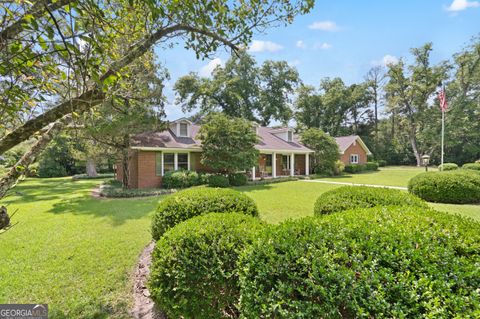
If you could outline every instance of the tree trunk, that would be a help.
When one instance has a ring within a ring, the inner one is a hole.
[[[62,119],[54,123],[37,141],[20,159],[0,181],[0,199],[4,197],[7,191],[13,187],[14,187],[20,177],[24,175],[27,170],[28,166],[33,163],[38,155],[45,149],[48,144],[61,130],[68,121],[70,121],[70,116],[67,116]]]
[[[421,154],[419,153],[417,143],[416,138],[414,134],[408,134],[410,135],[409,137],[412,148],[417,162],[417,166],[419,167],[422,165]]]
[[[122,183],[124,188],[130,188],[131,185],[129,183],[130,178],[129,161],[129,157],[128,150],[126,150],[122,152]]]
[[[99,174],[97,174],[95,162],[93,158],[87,158],[86,165],[86,172],[87,176],[91,177],[95,177]]]

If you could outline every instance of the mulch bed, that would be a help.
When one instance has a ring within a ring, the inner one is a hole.
[[[151,254],[155,244],[153,241],[147,245],[140,255],[138,263],[134,273],[133,283],[134,283],[133,291],[134,297],[134,306],[131,312],[132,317],[136,319],[165,319],[167,318],[160,310],[155,307],[155,303],[150,297],[150,293],[148,290],[146,285],[150,271],[151,259]]]

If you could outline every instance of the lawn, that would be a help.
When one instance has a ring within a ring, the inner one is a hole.
[[[160,197],[100,200],[91,197],[90,192],[101,180],[80,180],[74,182],[70,178],[30,179],[19,184],[1,204],[7,204],[10,212],[18,210],[12,221],[19,223],[0,236],[0,303],[49,303],[51,318],[127,318],[132,301],[130,276],[142,249],[150,240],[150,224],[151,216]],[[341,186],[313,182],[296,181],[268,185],[239,187],[238,190],[253,198],[258,205],[261,218],[270,223],[278,223],[286,219],[313,215],[313,203],[321,193]],[[358,183],[369,183],[402,186],[406,185],[407,175],[412,176],[422,170],[408,168],[402,173],[403,168],[388,168],[376,173],[364,174],[340,178]],[[460,205],[432,204],[436,209],[461,214],[480,220],[480,205]],[[390,183],[387,174],[391,172],[395,183]]]
[[[68,178],[56,178],[54,179],[30,179],[19,184],[14,190],[13,194],[2,200],[2,205],[7,205],[10,212],[18,210],[12,221],[19,223],[0,236],[0,303],[49,303],[51,318],[85,318],[128,317],[127,312],[130,307],[131,286],[129,279],[141,249],[151,240],[149,230],[151,214],[159,198],[132,200],[95,200],[90,195],[90,190],[101,181],[79,181],[73,182]]]

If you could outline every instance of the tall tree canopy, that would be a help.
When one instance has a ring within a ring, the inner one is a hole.
[[[285,61],[266,61],[258,68],[254,59],[246,51],[240,51],[233,55],[226,63],[224,67],[219,66],[214,70],[211,78],[203,78],[194,73],[181,77],[174,86],[177,93],[177,101],[182,107],[184,111],[198,110],[204,114],[213,111],[220,111],[230,116],[239,117],[258,122],[266,126],[274,119],[286,124],[292,117],[291,104],[292,95],[295,91],[299,78],[298,72]]]

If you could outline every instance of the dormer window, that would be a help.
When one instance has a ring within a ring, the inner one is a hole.
[[[293,140],[293,133],[290,129],[287,134],[287,136],[288,142],[292,142]]]
[[[188,123],[179,123],[179,136],[182,137],[188,137]]]

